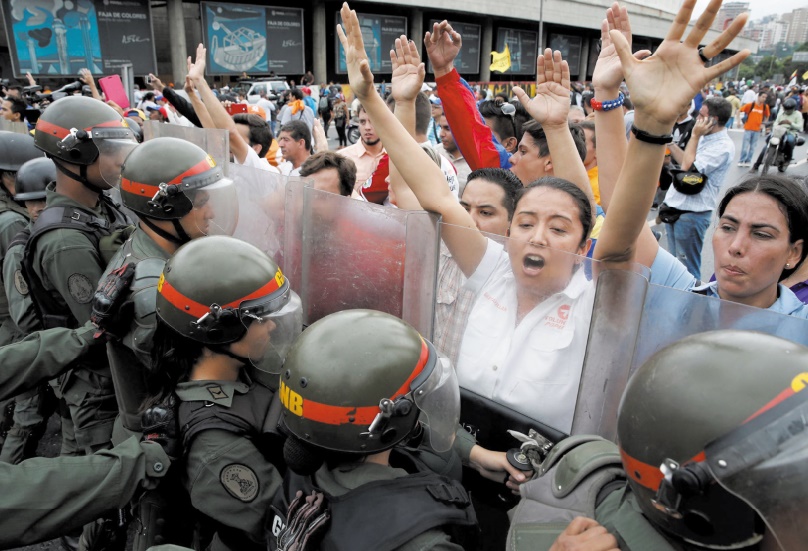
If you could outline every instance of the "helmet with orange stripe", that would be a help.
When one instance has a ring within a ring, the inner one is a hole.
[[[260,367],[274,365],[276,374],[292,342],[302,330],[302,310],[300,300],[290,287],[278,266],[264,253],[248,243],[227,236],[212,236],[195,240],[181,247],[166,264],[157,286],[158,290],[156,309],[158,320],[176,335],[199,344],[208,349]]]
[[[69,96],[53,103],[39,116],[34,134],[35,145],[53,159],[60,172],[98,192],[116,185],[120,176],[121,167],[126,157],[138,144],[133,133],[119,113],[101,101],[81,96]],[[78,173],[66,168],[66,164],[80,166]],[[98,171],[88,171],[89,166],[97,164]],[[100,181],[95,177],[100,175]]]
[[[225,177],[221,167],[202,149],[193,143],[177,138],[163,137],[153,139],[142,144],[127,157],[121,172],[120,191],[122,204],[139,215],[141,221],[160,236],[173,242],[182,244],[194,238],[212,234],[229,235],[234,231],[238,217],[238,199],[233,181]],[[166,224],[154,223],[155,220],[172,222],[174,233],[169,232]]]
[[[315,451],[367,455],[390,449],[414,433],[420,424],[426,428],[432,447],[440,452],[451,448],[459,417],[459,389],[454,370],[448,360],[439,357],[434,347],[407,323],[389,314],[371,310],[346,310],[326,316],[309,327],[294,344],[284,364],[279,391],[283,407],[283,423],[296,440],[291,439],[285,451],[290,468],[305,472],[296,459],[300,447],[315,446]]]
[[[619,447],[629,484],[645,517],[663,532],[706,549],[748,549],[762,538],[766,523],[784,549],[801,548],[808,539],[808,525],[803,517],[808,501],[808,394],[802,390],[808,383],[808,348],[778,337],[754,332],[726,330],[698,334],[684,339],[658,352],[637,371],[626,389],[618,420]]]

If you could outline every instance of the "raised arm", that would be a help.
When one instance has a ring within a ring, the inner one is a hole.
[[[570,105],[570,75],[568,63],[562,59],[559,51],[553,52],[549,48],[537,59],[537,79],[536,96],[531,100],[524,90],[517,86],[513,87],[513,92],[532,117],[541,124],[546,136],[552,162],[554,175],[567,180],[575,185],[585,193],[592,205],[592,212],[595,212],[594,197],[586,170],[576,147],[569,128],[568,117]]]
[[[101,95],[98,90],[93,76],[89,69],[83,67],[79,72],[79,80],[88,86],[89,86],[93,98],[100,101],[104,101]]]
[[[150,73],[148,76],[150,84],[155,91],[162,94],[167,101],[175,108],[178,113],[188,119],[194,126],[201,127],[203,126],[197,115],[191,102],[178,94],[173,88],[164,85],[162,81],[153,74]]]
[[[445,115],[459,149],[472,170],[490,167],[510,168],[509,154],[501,144],[497,143],[492,132],[485,123],[477,108],[474,93],[453,67],[453,63],[462,45],[462,38],[446,20],[433,24],[433,30],[425,33],[424,42],[429,59],[432,63],[438,89]]]
[[[395,116],[413,139],[415,139],[415,128],[416,112],[415,103],[424,80],[425,74],[424,66],[414,42],[403,35],[395,41],[395,49],[390,51],[392,67],[391,89],[395,104]],[[395,197],[395,203],[398,208],[409,210],[421,210],[420,204],[412,191],[406,183],[394,163],[390,163],[390,185]]]
[[[216,128],[205,105],[196,93],[196,88],[192,80],[187,75],[185,79],[184,89],[190,98],[192,107],[202,128]]]
[[[705,67],[698,53],[699,44],[709,29],[721,5],[721,0],[712,0],[685,40],[681,42],[697,0],[685,0],[668,32],[666,37],[653,56],[640,60],[632,56],[630,47],[623,35],[614,29],[610,34],[620,59],[635,108],[634,127],[653,136],[669,137],[678,116],[707,82],[741,63],[750,53],[744,50],[713,66]],[[627,158],[631,160],[623,166],[610,205],[610,209],[596,246],[594,258],[628,266],[633,261],[650,267],[656,256],[659,246],[655,239],[641,236],[646,225],[646,216],[652,204],[664,156],[665,143],[657,144],[642,141],[632,136],[628,145]],[[708,58],[716,56],[739,34],[747,19],[747,14],[742,14],[714,41],[701,51]]]
[[[614,188],[626,157],[627,143],[625,136],[625,126],[622,109],[620,107],[607,111],[595,110],[595,128],[598,158],[598,180],[600,191],[601,205],[607,213]],[[606,16],[601,25],[601,49],[593,75],[593,85],[595,92],[595,100],[602,102],[618,99],[620,92],[620,86],[624,78],[622,66],[609,32],[615,30],[620,31],[630,46],[632,41],[631,29],[626,7],[621,7],[615,2],[606,12]],[[652,52],[645,50],[633,54],[638,58],[647,57]]]
[[[375,89],[356,14],[344,3],[341,10],[343,25],[337,25],[337,32],[344,49],[351,87],[372,119],[377,133],[383,142],[392,162],[397,166],[402,176],[414,193],[419,202],[425,209],[441,214],[445,223],[465,228],[453,231],[449,227],[444,233],[444,240],[464,273],[472,274],[482,258],[487,246],[487,239],[479,232],[467,230],[476,228],[472,218],[456,200],[446,184],[440,168],[433,162],[390,111]]]
[[[238,131],[235,123],[224,107],[211,90],[204,77],[206,62],[206,48],[200,43],[197,49],[195,61],[188,66],[188,76],[196,87],[213,123],[214,127],[228,131],[229,137],[230,151],[239,163],[244,163],[251,146],[244,140]],[[205,127],[205,122],[200,115],[200,119]]]

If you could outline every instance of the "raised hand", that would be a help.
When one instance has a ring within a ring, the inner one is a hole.
[[[392,94],[395,101],[414,101],[421,89],[425,76],[425,66],[421,61],[417,46],[412,40],[407,40],[406,36],[403,35],[395,40],[395,50],[389,51],[393,69],[391,81]]]
[[[79,80],[83,83],[91,87],[95,85],[94,78],[91,72],[86,68],[82,68],[79,72]]]
[[[462,38],[460,34],[456,32],[446,20],[433,24],[433,30],[425,33],[424,41],[428,57],[432,63],[435,76],[438,77],[451,72],[453,68],[453,63],[460,51],[462,44]]]
[[[568,126],[567,118],[570,106],[570,73],[567,61],[562,61],[561,55],[559,51],[552,52],[549,48],[537,59],[537,79],[536,96],[531,100],[521,87],[515,86],[513,92],[532,117],[544,126]]]
[[[186,76],[183,88],[186,93],[190,96],[195,94],[195,90],[196,92],[195,86],[191,78],[187,76]]]
[[[191,61],[191,56],[188,56],[187,61],[187,69],[188,77],[195,82],[201,79],[204,79],[206,64],[206,49],[203,44],[200,43],[197,48],[196,55],[194,62]]]
[[[165,87],[161,80],[151,73],[147,76],[149,77],[149,83],[154,91],[162,93],[162,91]]]
[[[681,42],[697,0],[685,0],[662,43],[653,55],[642,60],[635,59],[624,35],[618,30],[610,30],[610,35],[621,61],[626,80],[635,109],[635,121],[638,127],[648,132],[662,134],[669,132],[678,116],[689,104],[692,98],[710,81],[738,65],[750,54],[749,50],[744,50],[717,64],[706,68],[698,53],[699,45],[709,29],[723,1],[712,0],[687,37]],[[703,49],[703,53],[708,59],[720,54],[740,32],[748,19],[747,14],[740,14],[719,37]]]
[[[627,9],[616,2],[606,11],[606,16],[601,25],[601,48],[593,75],[593,85],[596,89],[617,90],[624,79],[623,69],[618,55],[609,33],[612,29],[621,33],[630,47],[632,43],[632,34]],[[642,50],[633,54],[638,59],[643,59],[652,53],[647,50]]]
[[[349,8],[346,1],[340,11],[342,24],[337,26],[337,33],[344,50],[348,72],[349,82],[354,93],[361,103],[374,92],[373,75],[370,69],[369,60],[365,50],[358,18],[355,11]]]

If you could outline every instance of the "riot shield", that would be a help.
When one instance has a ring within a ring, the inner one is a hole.
[[[690,335],[712,330],[728,329],[753,330],[781,337],[808,346],[808,320],[777,313],[768,310],[743,305],[693,293],[652,284],[648,288],[644,305],[637,345],[632,364],[632,373],[656,352],[668,345]]]
[[[172,137],[186,140],[202,148],[223,168],[225,175],[229,175],[230,154],[229,149],[229,136],[227,131],[217,129],[189,127],[149,120],[144,122],[143,127],[144,140],[149,140],[158,137]]]
[[[229,177],[233,180],[238,198],[239,217],[233,237],[252,244],[260,249],[277,261],[285,274],[285,268],[282,264],[284,240],[284,211],[286,187],[290,180],[298,180],[298,178],[283,176],[279,174],[231,163],[229,169]]]
[[[408,322],[428,339],[432,333],[434,290],[438,244],[437,216],[421,211],[405,211],[364,202],[313,189],[310,184],[288,185],[287,193],[283,268],[289,272],[293,288],[300,294],[304,307],[304,323],[308,325],[331,313],[352,308],[368,308],[390,313]]]
[[[803,548],[808,540],[808,525],[805,521],[805,511],[808,504],[808,440],[805,435],[808,430],[808,392],[801,390],[805,386],[804,377],[796,380],[796,393],[727,435],[708,445],[705,449],[706,460],[712,474],[724,488],[744,501],[757,511],[783,551]]]
[[[29,130],[27,124],[24,122],[10,121],[0,117],[0,131],[6,131],[23,134],[28,134]]]

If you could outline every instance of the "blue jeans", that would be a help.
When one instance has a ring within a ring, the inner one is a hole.
[[[683,263],[689,272],[701,281],[701,253],[705,234],[712,217],[712,210],[703,212],[687,212],[681,215],[674,224],[665,224],[669,252]]]
[[[725,125],[725,128],[730,129],[732,129],[734,126],[735,117],[733,116],[731,117],[730,117]]]
[[[742,148],[740,162],[748,163],[753,161],[752,160],[760,132],[758,131],[745,130],[743,137]]]

